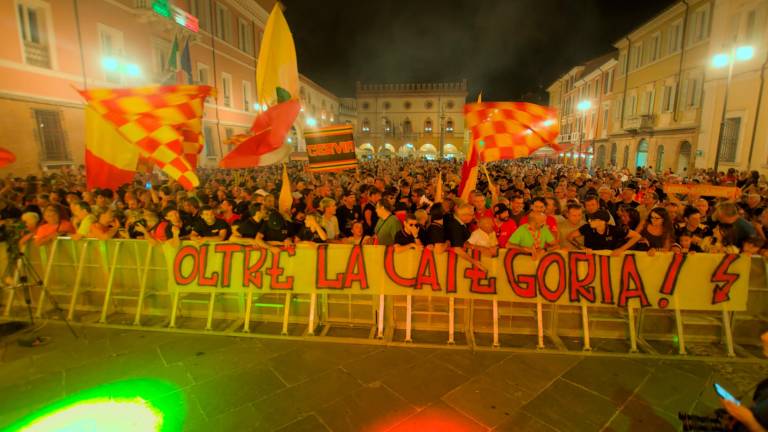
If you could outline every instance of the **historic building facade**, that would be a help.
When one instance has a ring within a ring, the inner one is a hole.
[[[6,31],[6,43],[0,46],[0,108],[4,114],[0,119],[1,145],[16,153],[17,162],[2,170],[20,175],[38,173],[46,167],[82,164],[84,155],[84,103],[74,88],[123,87],[159,84],[176,78],[169,64],[174,39],[178,40],[178,57],[189,40],[191,83],[215,86],[217,96],[206,101],[203,128],[205,144],[200,162],[202,166],[215,166],[219,159],[231,149],[224,143],[231,135],[246,132],[261,108],[256,103],[255,71],[261,36],[274,0],[181,0],[170,2],[143,0],[77,0],[68,2],[48,0],[5,0],[0,3],[0,19]],[[337,97],[302,75],[299,80],[303,110],[297,124],[327,125],[337,121],[339,106]],[[155,10],[167,3],[169,16]]]
[[[357,83],[355,99],[357,114],[356,143],[361,154],[370,156],[377,155],[422,156],[428,158],[451,157],[461,157],[466,153],[463,109],[467,96],[467,81],[444,83],[398,84],[369,84]]]
[[[591,92],[578,88],[579,77],[588,75],[587,64],[575,67],[549,87],[550,101],[561,109],[561,143],[573,144],[582,130],[579,120],[572,127],[573,117],[582,117],[587,130],[599,130],[593,142],[588,139],[594,158],[594,166],[644,167],[659,171],[671,170],[683,176],[695,167],[711,167],[714,163],[726,84],[727,68],[715,69],[712,60],[717,52],[750,44],[754,48],[753,59],[735,63],[728,104],[720,168],[734,167],[766,170],[768,137],[758,118],[762,92],[760,68],[766,58],[766,3],[757,1],[693,0],[674,4],[614,43],[616,48],[611,89],[603,93],[603,100],[597,103],[602,112],[578,111],[580,105]],[[590,128],[588,123],[597,115],[597,129]],[[590,110],[595,110],[596,104],[592,93]],[[603,83],[607,83],[604,71]]]

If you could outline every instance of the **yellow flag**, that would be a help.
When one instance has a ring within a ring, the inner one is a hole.
[[[478,103],[482,103],[482,93],[481,91],[478,95],[477,102]]]
[[[292,193],[286,165],[283,163],[282,183],[279,197],[278,206],[279,212],[285,214],[290,215],[293,201]]]
[[[465,203],[469,203],[469,197],[470,193],[476,189],[478,176],[478,166],[473,166],[470,171],[467,180],[463,189],[460,197]]]
[[[140,148],[120,135],[114,125],[110,123],[90,106],[85,106],[86,127],[85,140],[86,144],[85,159],[87,185],[89,189],[97,188],[105,188],[114,189],[133,180],[139,159],[140,153]]]
[[[295,46],[290,30],[283,14],[279,2],[273,8],[266,25],[259,54],[256,72],[256,78],[258,97],[258,104],[270,106],[285,100],[298,98],[299,84]]]
[[[434,201],[435,203],[442,202],[443,198],[443,188],[442,173],[439,173],[437,181],[435,188]]]

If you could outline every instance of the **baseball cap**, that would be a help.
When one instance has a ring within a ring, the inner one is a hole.
[[[610,215],[607,211],[603,209],[600,209],[590,215],[588,215],[588,219],[593,220],[591,219],[602,220],[606,222],[610,221]]]

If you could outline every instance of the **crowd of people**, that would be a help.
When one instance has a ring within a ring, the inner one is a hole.
[[[396,159],[361,161],[357,170],[338,173],[312,174],[304,161],[287,164],[291,188],[290,207],[279,208],[282,165],[241,170],[198,169],[202,186],[191,192],[151,174],[138,175],[136,181],[114,191],[107,189],[87,190],[83,169],[66,168],[40,176],[4,179],[0,192],[0,217],[4,239],[44,246],[58,236],[100,239],[145,239],[153,242],[210,241],[235,241],[272,249],[296,243],[330,243],[395,245],[397,251],[427,247],[440,252],[452,247],[460,256],[481,266],[472,249],[491,255],[499,248],[520,248],[537,258],[548,251],[560,249],[600,250],[620,254],[626,251],[739,253],[768,255],[765,238],[768,233],[768,183],[758,172],[725,172],[699,171],[686,178],[643,170],[611,169],[588,170],[570,165],[536,164],[526,160],[490,163],[465,201],[459,197],[460,164],[455,161]],[[713,184],[738,188],[738,197],[729,199],[665,193],[665,183]]]

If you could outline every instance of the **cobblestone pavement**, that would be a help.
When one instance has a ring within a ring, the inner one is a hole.
[[[61,323],[50,322],[39,333],[53,338],[50,344],[30,349],[16,344],[13,335],[3,339],[0,376],[0,428],[62,398],[105,383],[134,378],[159,379],[173,384],[173,396],[185,401],[185,431],[485,431],[679,431],[677,412],[710,413],[717,404],[711,386],[715,380],[741,397],[768,373],[765,362],[724,362],[683,359],[679,360],[542,353],[521,353],[440,348],[402,347],[154,332],[88,327],[77,327],[80,337],[76,340]]]

